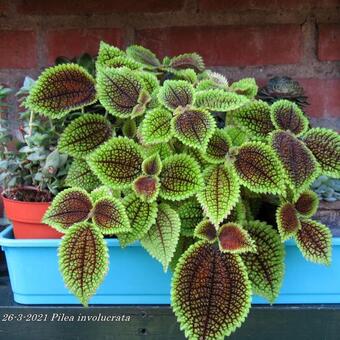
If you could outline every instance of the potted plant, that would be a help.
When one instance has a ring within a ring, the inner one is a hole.
[[[297,105],[287,100],[280,100],[271,105],[254,99],[258,88],[254,80],[248,78],[229,84],[223,75],[205,70],[202,58],[194,52],[160,60],[148,49],[134,45],[124,51],[101,42],[94,78],[84,69],[74,64],[59,65],[44,71],[30,92],[27,103],[31,110],[53,118],[62,118],[74,111],[98,103],[105,109],[103,113],[84,113],[68,125],[59,139],[58,150],[74,157],[77,164],[87,167],[86,176],[96,176],[103,185],[92,191],[83,188],[80,181],[57,195],[44,217],[44,221],[66,235],[59,242],[59,269],[69,289],[85,307],[103,281],[111,261],[110,282],[105,281],[106,291],[111,284],[122,292],[128,286],[133,292],[139,289],[139,282],[148,283],[147,289],[161,293],[169,277],[156,276],[155,268],[145,262],[145,252],[135,259],[131,254],[142,247],[163,266],[164,270],[172,267],[171,305],[186,336],[191,339],[220,339],[230,334],[243,323],[250,309],[252,292],[265,298],[271,303],[278,297],[284,276],[285,241],[290,248],[295,243],[307,260],[322,264],[330,264],[332,236],[327,227],[311,219],[318,207],[318,198],[308,187],[321,172],[336,177],[340,175],[340,140],[337,133],[329,129],[309,128],[307,118]],[[98,290],[99,303],[111,303],[110,294],[100,294]],[[11,247],[16,240],[2,240],[2,246]],[[118,253],[117,244],[126,249]],[[136,302],[129,297],[123,303]],[[9,261],[10,276],[14,270]],[[55,271],[47,273],[55,278]],[[31,242],[24,247],[33,247]],[[55,256],[52,261],[56,267]]]

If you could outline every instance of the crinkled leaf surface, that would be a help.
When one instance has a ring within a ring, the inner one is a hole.
[[[208,242],[210,243],[214,243],[217,239],[217,234],[216,227],[207,219],[206,219],[197,224],[197,225],[194,231],[194,235],[195,237]]]
[[[295,203],[295,207],[299,214],[303,215],[305,217],[309,217],[313,216],[316,212],[318,208],[319,203],[319,199],[316,193],[310,190],[307,190],[301,194]]]
[[[301,219],[301,228],[298,232],[295,238],[297,243],[298,248],[300,249],[304,257],[308,260],[316,263],[329,265],[331,261],[331,251],[332,249],[331,244],[332,236],[330,231],[328,227],[316,221],[308,219]]]
[[[71,111],[82,108],[95,102],[96,98],[95,82],[93,78],[85,69],[78,65],[74,64],[61,64],[47,69],[43,71],[31,90],[27,98],[26,103],[31,110],[38,112],[53,118],[61,118]]]
[[[183,255],[180,259],[178,263],[173,277],[171,298],[172,306],[181,328],[189,339],[222,339],[230,334],[243,323],[250,309],[251,287],[245,267],[239,255],[222,253],[213,245],[200,241],[191,246]]]
[[[210,138],[203,156],[209,163],[223,163],[226,159],[226,157],[232,145],[231,139],[228,134],[226,130],[222,129],[215,129],[214,133],[211,138]]]
[[[235,167],[241,183],[253,192],[264,193],[280,193],[283,189],[283,173],[279,162],[272,149],[266,144],[258,142],[246,142],[239,148],[235,163]]]
[[[178,113],[172,120],[172,127],[173,135],[178,139],[184,144],[191,147],[199,149],[203,148],[204,149],[215,130],[216,124],[215,120],[212,115],[208,111],[201,109],[187,109],[182,112]]]
[[[233,146],[239,146],[246,142],[249,138],[248,133],[242,128],[234,126],[231,125],[231,126],[226,127],[225,129],[231,140]]]
[[[141,64],[126,56],[120,56],[107,60],[104,66],[106,66],[110,68],[117,68],[124,67],[128,68],[132,70],[138,70],[142,68],[142,66]]]
[[[284,256],[285,258],[284,246],[277,232],[269,225],[263,222],[257,221],[253,221],[244,226],[253,240],[255,241],[257,252],[255,253],[248,253],[242,254],[242,258],[247,268],[253,291],[256,294],[264,297],[271,303],[273,303],[279,294],[283,279],[284,273]]]
[[[150,68],[155,68],[160,66],[160,62],[154,53],[148,49],[138,45],[130,45],[126,50],[127,55],[136,61],[144,65],[145,67]]]
[[[58,149],[74,157],[79,158],[86,156],[93,151],[100,145],[109,139],[112,135],[112,131],[110,123],[107,119],[100,115],[96,114],[84,114],[70,123],[66,128],[60,137],[58,144]]]
[[[144,173],[147,175],[151,175],[151,176],[155,175],[159,175],[159,172],[160,174],[162,168],[162,164],[161,159],[158,153],[154,153],[156,154],[152,155],[144,160],[142,164],[142,168]]]
[[[198,73],[204,71],[205,65],[204,67],[204,62],[201,56],[196,53],[185,53],[187,54],[182,54],[172,58],[169,65],[172,68],[177,70],[180,69],[191,69],[196,70],[194,71]]]
[[[202,178],[199,165],[193,158],[185,154],[179,154],[168,157],[164,161],[162,170],[159,177],[161,182],[160,195],[162,198],[172,200],[182,200],[191,196],[198,192],[202,186]]]
[[[258,87],[254,78],[244,78],[240,80],[231,84],[230,88],[235,92],[239,94],[243,95],[249,98],[253,98],[257,95]]]
[[[276,215],[276,219],[278,228],[282,241],[284,241],[295,235],[301,227],[297,212],[293,203],[287,202],[280,205],[277,210]]]
[[[193,237],[189,237],[181,235],[180,235],[176,248],[175,252],[169,266],[172,272],[174,272],[179,259],[183,254],[195,241]]]
[[[90,197],[86,191],[82,189],[78,188],[69,188],[71,189],[66,189],[59,193],[54,199],[51,205],[44,215],[43,222],[52,226],[56,229],[61,232],[66,232],[73,224],[87,220],[90,212],[92,208],[92,202]]]
[[[160,186],[159,181],[159,179],[155,176],[142,175],[137,178],[133,183],[133,188],[135,193],[141,200],[149,202],[152,202],[156,200],[158,196]]]
[[[179,205],[176,208],[176,209],[181,221],[181,234],[185,236],[193,236],[195,228],[199,222],[203,219],[203,212],[202,208],[200,204],[194,196],[184,201],[181,201]]]
[[[125,208],[121,201],[116,198],[112,197],[104,197],[99,199],[95,202],[92,214],[93,214],[93,221],[100,231],[105,235],[115,234],[127,232],[131,230],[129,220],[125,211]]]
[[[122,247],[124,247],[133,242],[142,238],[147,232],[150,228],[155,222],[157,214],[158,207],[156,202],[150,203],[143,201],[134,194],[130,194],[124,198],[123,202],[131,227],[131,231],[127,233],[123,233],[118,235],[119,240]]]
[[[217,227],[222,220],[227,216],[235,205],[239,197],[240,192],[239,183],[235,172],[233,168],[222,164],[218,165],[214,165],[210,166],[205,170],[203,175],[204,183],[204,188],[196,195],[203,208],[205,213],[213,224]]]
[[[108,270],[108,249],[101,233],[94,225],[86,222],[82,222],[71,227],[61,242],[59,250],[59,267],[65,283],[68,288],[80,301],[86,307],[90,298],[96,291],[102,282]]]
[[[100,186],[101,183],[97,176],[93,173],[86,161],[81,159],[74,159],[68,171],[67,176],[65,180],[65,185],[72,187],[79,187],[87,191],[91,191]]]
[[[116,47],[110,45],[102,41],[101,40],[100,44],[97,61],[96,61],[98,65],[103,66],[109,66],[110,62],[115,58],[124,57],[125,53],[123,51]]]
[[[120,191],[112,191],[109,187],[105,186],[99,186],[90,193],[90,196],[93,202],[95,202],[104,197],[112,197],[120,198]]]
[[[88,157],[88,162],[93,172],[96,173],[99,178],[104,184],[114,188],[123,188],[128,186],[141,174],[143,158],[139,145],[132,140],[124,137],[114,137],[101,146]]]
[[[157,215],[156,221],[147,232],[141,240],[142,246],[148,251],[151,256],[155,258],[162,263],[164,271],[167,271],[167,269],[176,249],[180,234],[180,220],[178,215],[175,210],[171,209],[169,205],[163,203],[159,205]]]
[[[309,149],[313,154],[320,165],[323,173],[331,177],[340,178],[340,138],[339,134],[335,131],[329,129],[321,128],[313,128],[308,131],[304,136],[304,142]]]

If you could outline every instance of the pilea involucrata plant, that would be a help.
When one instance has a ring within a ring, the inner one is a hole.
[[[287,100],[280,100],[271,105],[255,99],[258,86],[250,77],[230,84],[224,76],[205,69],[203,59],[194,52],[160,60],[148,49],[135,45],[122,50],[101,42],[94,77],[83,68],[72,63],[55,66],[44,71],[31,91],[28,101],[30,109],[53,118],[63,118],[71,112],[81,110],[82,114],[68,125],[59,140],[59,151],[74,157],[69,176],[69,188],[58,194],[43,220],[65,234],[59,248],[60,270],[68,287],[85,306],[103,280],[109,264],[108,251],[104,236],[117,237],[123,248],[140,239],[142,246],[167,269],[173,270],[171,303],[181,327],[189,339],[220,339],[232,333],[245,319],[250,309],[252,292],[262,296],[272,303],[279,293],[284,273],[284,241],[293,237],[306,260],[329,265],[331,258],[331,234],[327,227],[311,219],[318,206],[318,197],[308,188],[320,173],[340,177],[340,139],[336,131],[320,128],[309,128],[308,119],[297,105]],[[276,208],[276,222],[260,221],[262,202]]]

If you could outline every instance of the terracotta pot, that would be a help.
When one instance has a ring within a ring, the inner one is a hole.
[[[15,239],[51,239],[60,238],[64,235],[53,228],[41,222],[44,215],[50,204],[49,202],[25,202],[9,199],[2,195],[6,217],[12,222]]]

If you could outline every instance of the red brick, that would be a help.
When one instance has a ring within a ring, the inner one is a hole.
[[[4,1],[6,0],[0,0],[0,15],[2,16],[6,14],[8,8],[8,4]]]
[[[15,68],[20,69],[31,68],[35,67],[37,63],[36,46],[36,36],[35,32],[31,31],[19,31],[1,30],[0,33],[0,68]]]
[[[227,1],[223,0],[198,0],[198,6],[199,10],[206,11],[233,11],[256,10],[297,10],[301,9],[322,8],[334,8],[340,5],[339,0],[284,0],[286,1],[278,0],[241,0],[243,1],[235,0],[231,0]]]
[[[106,29],[97,28],[95,29],[75,29],[59,31],[52,31],[48,32],[47,37],[48,58],[48,62],[53,63],[56,57],[61,56],[72,58],[86,52],[92,55],[96,55],[98,51],[100,41],[102,40],[108,43],[119,47],[123,45],[123,32],[118,28]]]
[[[301,31],[300,26],[288,24],[286,25],[246,26],[187,27],[179,27],[148,29],[142,30],[136,32],[136,38],[139,43],[154,50],[160,56],[168,55],[172,56],[181,53],[197,51],[204,57],[207,65],[222,66],[237,66],[256,65],[279,64],[293,64],[299,62],[301,55]]]
[[[318,56],[321,61],[329,61],[340,60],[340,24],[324,24],[319,26],[318,49]]]
[[[18,5],[17,11],[20,13],[37,15],[36,14],[58,15],[69,14],[89,14],[96,13],[101,14],[105,13],[124,12],[165,12],[178,10],[182,8],[184,0],[122,0],[118,1],[112,0],[69,0],[61,3],[60,1],[54,0],[22,0]]]
[[[310,105],[306,110],[311,117],[331,117],[340,118],[340,79],[298,79],[298,80],[304,88],[306,94],[309,98]]]

